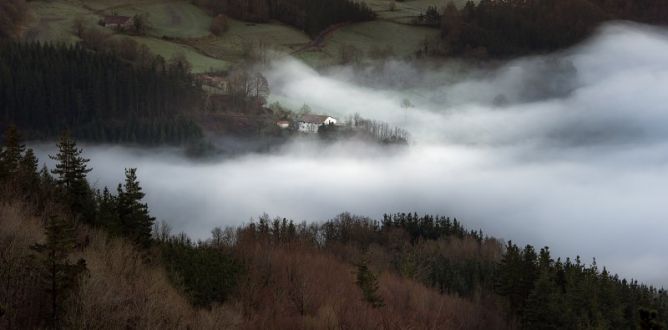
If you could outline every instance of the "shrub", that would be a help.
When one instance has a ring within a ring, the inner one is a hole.
[[[226,32],[229,28],[229,24],[228,20],[226,16],[222,14],[220,14],[213,18],[210,29],[211,33],[217,36],[219,36]]]

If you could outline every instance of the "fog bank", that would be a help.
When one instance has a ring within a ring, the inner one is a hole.
[[[306,102],[316,112],[344,117],[356,113],[408,129],[414,138],[409,148],[387,149],[350,142],[327,145],[301,138],[272,153],[251,154],[205,162],[183,159],[176,150],[141,150],[116,147],[85,147],[94,171],[89,175],[96,187],[114,186],[123,179],[123,167],[137,167],[152,214],[195,237],[205,238],[214,225],[238,225],[265,212],[271,215],[311,221],[326,220],[343,211],[376,217],[388,212],[410,211],[454,216],[473,229],[482,228],[486,233],[525,244],[549,245],[556,256],[580,256],[589,263],[596,256],[598,264],[624,276],[660,285],[668,284],[668,156],[668,38],[665,31],[622,23],[604,27],[595,37],[579,47],[554,55],[519,59],[490,69],[456,64],[418,68],[402,62],[390,62],[380,69],[340,68],[329,73],[319,73],[294,60],[280,60],[267,73],[275,100],[295,108]],[[405,111],[399,104],[406,97],[416,106]],[[52,147],[37,146],[42,160]]]

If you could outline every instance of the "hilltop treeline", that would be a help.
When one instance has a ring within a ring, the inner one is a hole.
[[[482,0],[476,4],[470,0],[461,10],[451,3],[446,6],[441,19],[442,27],[442,37],[445,42],[441,50],[448,54],[464,56],[468,55],[502,57],[539,52],[547,52],[570,46],[585,39],[604,21],[621,19],[654,24],[668,24],[668,2],[661,0],[499,0]]]
[[[275,19],[303,30],[313,38],[331,25],[344,22],[359,22],[375,19],[375,14],[365,3],[351,0],[254,0],[250,1],[244,0],[195,0],[195,3],[212,11],[216,14],[224,14],[242,20],[261,22]]]
[[[60,131],[69,128],[74,136],[92,141],[158,143],[180,143],[198,137],[201,133],[198,127],[186,117],[187,110],[200,106],[201,90],[195,85],[185,67],[168,63],[160,57],[153,57],[153,62],[141,66],[132,64],[110,53],[102,51],[94,52],[77,45],[73,46],[27,43],[5,43],[0,49],[0,119],[4,127],[13,122],[31,138],[48,138],[57,136]]]
[[[666,329],[668,307],[668,296],[665,291],[641,284],[633,280],[621,279],[604,268],[600,271],[595,261],[590,265],[583,264],[578,256],[575,260],[553,259],[547,247],[537,251],[531,246],[521,248],[508,241],[503,258],[498,267],[496,278],[496,292],[506,298],[510,315],[527,329],[578,329],[582,328],[619,329]]]
[[[393,127],[386,123],[374,120],[366,119],[360,117],[356,115],[341,126],[333,125],[321,125],[318,129],[318,133],[319,137],[325,140],[355,139],[371,141],[386,145],[397,144],[404,145],[409,143],[409,133],[404,129],[397,127]]]
[[[290,328],[395,328],[536,329],[664,329],[668,318],[667,293],[634,281],[626,281],[595,265],[585,265],[578,259],[554,260],[547,247],[537,251],[530,245],[523,248],[484,235],[481,231],[469,230],[456,219],[411,213],[387,214],[381,221],[344,213],[325,223],[301,223],[265,216],[237,228],[213,228],[211,238],[194,242],[184,234],[172,234],[167,223],[154,224],[134,169],[126,169],[126,180],[113,192],[93,190],[86,180],[89,169],[84,153],[66,133],[60,138],[53,168],[39,171],[34,153],[23,145],[16,129],[7,129],[0,153],[0,285],[0,328]]]

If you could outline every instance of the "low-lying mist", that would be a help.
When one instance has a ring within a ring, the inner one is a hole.
[[[344,211],[375,217],[391,212],[408,211],[454,216],[473,229],[481,228],[489,235],[540,246],[549,244],[556,256],[580,256],[589,263],[595,256],[599,265],[625,276],[660,285],[668,284],[668,69],[668,36],[666,31],[622,23],[605,26],[595,37],[579,47],[554,55],[532,57],[486,67],[457,63],[415,66],[399,61],[367,68],[343,67],[321,73],[289,58],[275,62],[268,74],[274,100],[295,108],[307,103],[315,113],[326,113],[342,118],[355,113],[405,128],[413,135],[410,147],[386,148],[353,142],[325,144],[302,137],[270,153],[254,153],[204,162],[183,158],[177,150],[143,150],[119,147],[84,146],[94,171],[89,176],[96,187],[114,186],[123,179],[123,167],[136,167],[153,215],[196,238],[206,238],[213,226],[238,225],[263,213],[297,220],[322,221]],[[54,148],[38,145],[41,160]],[[409,99],[414,107],[402,108],[402,99]]]

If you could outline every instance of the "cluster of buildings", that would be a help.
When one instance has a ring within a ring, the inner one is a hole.
[[[104,16],[100,23],[104,27],[116,30],[125,30],[131,28],[134,23],[132,17],[126,16],[112,15]]]
[[[318,133],[319,126],[326,125],[338,125],[338,119],[328,115],[305,114],[300,116],[295,120],[280,120],[275,123],[280,129],[287,129],[294,128],[297,132],[313,134]],[[226,100],[229,98],[230,88],[230,84],[228,75],[222,74],[200,74],[195,77],[210,94],[209,98],[213,100],[218,98]]]
[[[325,125],[337,125],[338,121],[334,118],[330,116],[326,115],[320,115],[306,114],[299,117],[295,122],[291,122],[287,120],[279,121],[275,124],[282,129],[287,129],[294,125],[298,132],[307,133],[317,133],[320,126]]]

